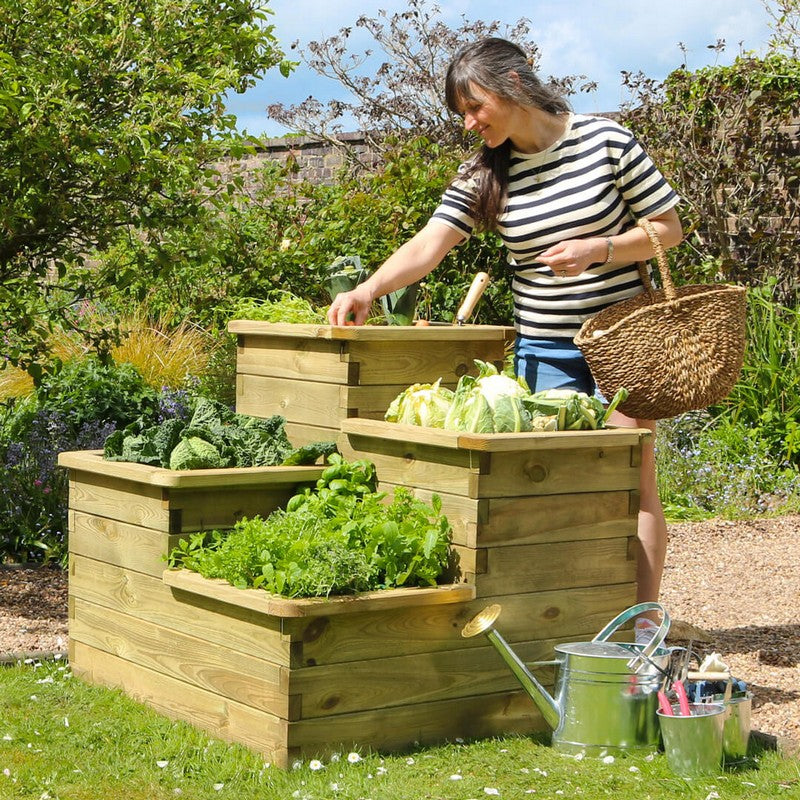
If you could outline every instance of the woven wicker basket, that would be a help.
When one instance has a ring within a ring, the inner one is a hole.
[[[729,393],[738,378],[744,356],[746,313],[746,288],[730,285],[704,285],[674,286],[663,247],[652,224],[646,219],[637,222],[646,231],[654,247],[663,289],[653,289],[645,264],[639,265],[646,292],[607,307],[586,321],[574,341],[584,355],[599,389],[610,399],[621,386],[628,390],[629,398],[618,409],[631,417],[642,419],[670,418],[690,410],[704,408],[721,400]]]

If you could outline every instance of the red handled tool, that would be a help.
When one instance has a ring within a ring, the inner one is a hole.
[[[691,710],[687,694],[683,682],[679,680],[673,683],[673,690],[677,696],[681,715],[684,716],[691,716]]]

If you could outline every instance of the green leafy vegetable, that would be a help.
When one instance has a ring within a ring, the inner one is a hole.
[[[460,378],[454,394],[453,401],[445,419],[444,428],[481,433],[530,431],[532,426],[530,413],[523,404],[522,399],[529,394],[524,380],[513,378],[499,372],[493,364],[475,359],[479,372],[478,378],[466,374]]]
[[[169,463],[169,467],[174,470],[189,469],[220,468],[228,465],[216,447],[205,440],[198,437],[190,437],[181,440],[171,452]]]
[[[414,384],[403,391],[392,401],[385,415],[385,420],[391,422],[440,428],[444,427],[445,417],[452,403],[454,395],[453,391],[445,387],[440,387],[441,378],[432,384]]]
[[[277,323],[312,324],[325,324],[328,320],[323,310],[316,309],[307,301],[287,291],[275,289],[267,293],[264,299],[250,297],[238,299],[232,311],[230,319],[247,319]]]
[[[229,532],[198,533],[179,543],[169,556],[170,566],[194,570],[208,578],[221,578],[240,588],[259,588],[289,597],[325,596],[401,586],[434,585],[449,561],[451,528],[441,511],[441,500],[435,495],[429,505],[415,498],[408,489],[398,486],[390,503],[384,493],[378,491],[374,464],[368,461],[346,461],[338,454],[331,454],[330,463],[314,487],[292,497],[285,509],[278,510],[265,519],[260,517],[242,520]]]
[[[141,419],[110,435],[104,443],[104,458],[113,461],[129,461],[173,469],[189,469],[313,464],[321,457],[326,458],[336,450],[335,442],[319,442],[299,448],[293,448],[284,429],[285,419],[277,414],[265,419],[236,413],[221,403],[207,398],[200,398],[188,423],[172,418],[158,425],[146,427]]]
[[[552,389],[531,393],[524,377],[510,375],[508,366],[501,374],[493,364],[476,359],[478,376],[462,375],[454,392],[440,386],[441,379],[432,384],[412,384],[392,401],[385,415],[386,421],[477,433],[491,433],[537,431],[591,430],[604,428],[609,416],[629,395],[623,387],[615,394],[607,409],[599,399],[578,391],[566,389]]]
[[[628,392],[623,388],[616,393],[607,409],[597,397],[589,396],[585,393],[566,389],[553,389],[540,391],[523,398],[522,402],[531,414],[533,430],[593,430],[605,427],[608,417],[615,408],[628,397]]]

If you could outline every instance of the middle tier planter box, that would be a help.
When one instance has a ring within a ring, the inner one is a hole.
[[[279,414],[287,418],[286,429],[291,441],[299,445],[318,440],[337,439],[342,420],[353,417],[381,419],[393,398],[412,383],[442,381],[442,385],[454,388],[460,376],[474,370],[474,360],[479,359],[501,366],[514,335],[513,327],[470,325],[392,326],[343,326],[287,324],[235,319],[228,324],[228,330],[237,335],[236,408],[240,413],[263,417]]]
[[[434,492],[441,498],[443,510],[454,529],[454,545],[460,561],[460,578],[476,585],[478,598],[595,586],[602,592],[615,587],[621,610],[634,602],[641,443],[651,433],[645,429],[613,428],[600,430],[493,434],[476,434],[361,419],[343,420],[340,449],[347,459],[368,459],[375,464],[381,488],[391,492],[396,485],[410,487],[418,497],[428,500]]]

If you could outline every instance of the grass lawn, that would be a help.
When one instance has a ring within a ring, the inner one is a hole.
[[[737,771],[722,771],[715,777],[688,782],[675,777],[669,771],[664,757],[576,758],[557,754],[540,739],[521,737],[455,743],[387,756],[343,749],[339,757],[295,764],[289,771],[272,767],[246,748],[214,740],[186,724],[172,722],[115,691],[91,687],[71,677],[68,665],[59,660],[0,668],[0,797],[4,800],[158,800],[180,797],[186,800],[263,799],[421,800],[428,798],[463,800],[497,797],[558,800],[611,797],[620,800],[763,798],[800,798],[800,762],[751,745],[751,759]]]

